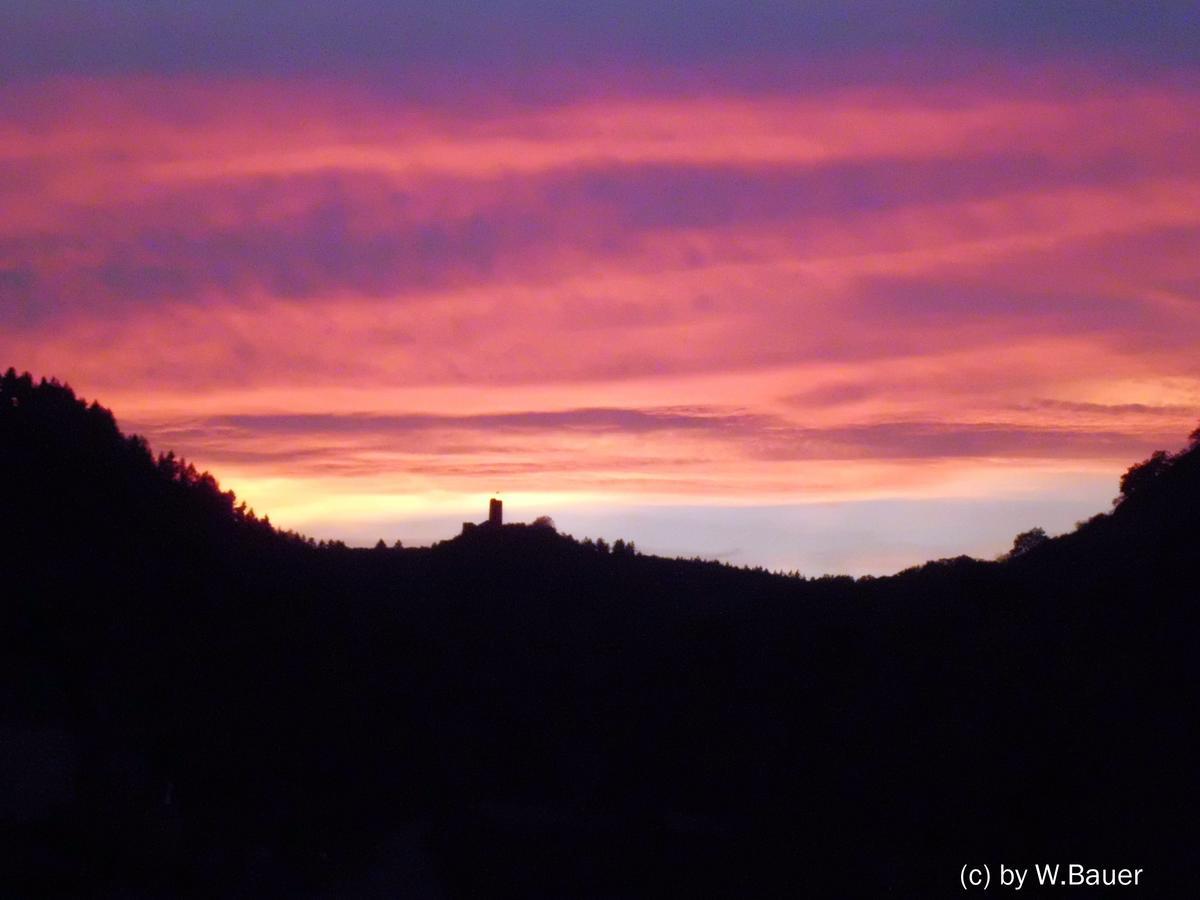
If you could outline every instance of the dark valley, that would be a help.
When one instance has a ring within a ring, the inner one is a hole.
[[[888,578],[800,577],[642,555],[626,543],[581,542],[544,523],[475,528],[430,548],[349,549],[276,529],[185,462],[121,434],[107,409],[80,401],[68,387],[9,371],[0,382],[0,886],[4,897],[899,897],[959,895],[964,864],[1136,869],[1152,896],[1181,896],[1194,876],[1197,548],[1200,535],[1200,430],[1180,453],[1159,453],[1127,471],[1114,507],[1059,538],[1023,534],[1004,560],[942,559]]]

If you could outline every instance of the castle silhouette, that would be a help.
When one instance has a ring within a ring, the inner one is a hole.
[[[482,523],[466,522],[462,523],[462,533],[465,534],[477,528],[499,528],[503,523],[503,514],[502,501],[493,497],[489,502],[488,519]]]

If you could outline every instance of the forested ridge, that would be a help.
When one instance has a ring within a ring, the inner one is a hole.
[[[189,464],[121,434],[111,413],[60,384],[9,371],[0,380],[0,857],[7,897],[392,897],[941,896],[959,892],[959,866],[975,861],[1144,867],[1146,886],[1184,887],[1194,853],[1197,547],[1200,530],[1200,430],[1179,453],[1160,453],[1129,469],[1113,507],[1056,539],[1027,532],[1003,560],[942,559],[885,579],[803,578],[640,554],[628,543],[581,542],[543,523],[479,529],[428,548],[353,549],[278,530]]]

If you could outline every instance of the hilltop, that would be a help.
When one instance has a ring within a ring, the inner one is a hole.
[[[1024,537],[1005,560],[938,560],[889,578],[809,580],[697,561],[665,560],[520,524],[478,530],[430,548],[351,549],[278,530],[189,464],[120,432],[110,411],[81,402],[67,386],[9,372],[0,379],[0,642],[4,671],[0,725],[7,778],[0,794],[0,862],[19,896],[700,896],[957,894],[959,867],[973,861],[1143,866],[1143,885],[1183,884],[1195,814],[1188,713],[1196,703],[1196,543],[1200,533],[1200,430],[1180,453],[1159,453],[1127,472],[1114,507],[1059,538]]]

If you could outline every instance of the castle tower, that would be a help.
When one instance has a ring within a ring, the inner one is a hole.
[[[502,525],[502,501],[494,498],[490,500],[489,507],[488,525],[498,527]]]

